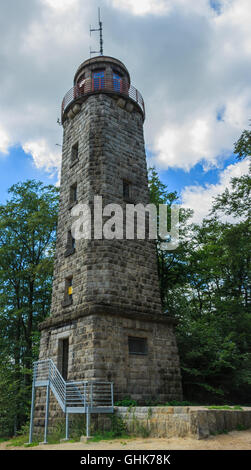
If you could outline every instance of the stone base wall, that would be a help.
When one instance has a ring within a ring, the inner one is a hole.
[[[129,396],[140,404],[145,404],[147,400],[155,400],[162,404],[173,399],[182,400],[182,393],[178,351],[173,326],[167,323],[119,317],[110,315],[95,314],[79,318],[64,326],[52,327],[42,331],[40,347],[40,359],[51,358],[59,367],[59,341],[63,338],[69,337],[69,353],[68,380],[97,380],[114,382],[114,402]],[[140,355],[129,353],[128,336],[147,339],[147,353]]]
[[[243,408],[243,410],[217,410],[195,407],[115,407],[114,415],[102,414],[91,414],[91,433],[98,431],[110,431],[112,428],[112,416],[121,418],[128,432],[135,435],[145,437],[169,438],[174,437],[192,437],[198,439],[208,438],[210,434],[216,434],[228,431],[246,429],[251,428],[251,408]],[[50,409],[49,430],[49,435],[60,428],[64,437],[65,421],[65,416],[55,407]],[[77,431],[85,435],[86,426],[85,415],[69,415],[69,438]],[[40,410],[39,417],[35,420],[34,435],[43,436],[44,426],[44,410]]]
[[[246,429],[251,427],[251,408],[245,408],[242,410],[215,410],[196,407],[181,407],[137,407],[133,408],[123,407],[117,407],[115,412],[117,416],[120,416],[127,426],[129,432],[141,432],[153,437],[183,437],[187,436],[194,437],[198,439],[207,438],[210,434],[214,434],[234,430],[240,428]],[[104,417],[105,422],[108,419]]]
[[[161,322],[132,318],[127,318],[114,315],[100,314],[94,314],[73,319],[69,319],[69,323],[54,325],[42,330],[39,360],[51,358],[60,370],[60,360],[61,354],[60,341],[65,338],[69,338],[68,380],[96,380],[114,382],[114,402],[129,396],[140,404],[146,404],[148,400],[164,403],[171,400],[182,400],[182,393],[178,351],[173,325],[165,321]],[[37,389],[37,395],[35,413],[35,429],[43,429],[46,399],[45,389]],[[140,355],[129,353],[128,336],[147,339],[147,353]],[[50,415],[50,425],[55,426],[64,416],[55,398],[51,394]]]

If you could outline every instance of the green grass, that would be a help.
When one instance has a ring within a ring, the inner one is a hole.
[[[21,446],[28,447],[33,447],[38,445],[39,443],[40,442],[36,441],[31,444],[28,444],[29,438],[29,436],[27,435],[19,435],[9,440],[7,447],[17,447]]]
[[[188,401],[179,401],[173,400],[171,401],[170,401],[164,404],[165,407],[166,406],[198,406]],[[159,406],[163,406],[164,405],[159,405]]]
[[[2,443],[10,440],[10,437],[0,437],[0,443]]]
[[[210,409],[227,410],[243,410],[243,408],[239,405],[232,406],[232,407],[228,405],[211,405],[213,406],[208,406],[205,408]]]
[[[103,432],[98,432],[94,433],[94,435],[89,441],[88,439],[88,443],[91,442],[98,442],[104,440],[110,440],[122,438],[123,439],[128,439],[133,437],[134,436],[125,433],[120,435],[121,436],[115,435],[117,434],[113,432],[115,431],[105,431]],[[124,444],[126,444],[125,442]]]
[[[24,444],[24,447],[31,448],[29,447],[34,447],[39,445],[39,442],[33,442],[30,444]]]

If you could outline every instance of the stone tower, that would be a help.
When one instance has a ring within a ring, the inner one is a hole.
[[[149,204],[149,197],[143,131],[143,124],[145,116],[144,103],[140,93],[131,85],[129,72],[120,60],[106,56],[100,56],[90,59],[81,64],[74,77],[74,86],[66,95],[62,103],[63,145],[61,177],[61,187],[52,301],[50,317],[41,324],[41,334],[40,359],[52,358],[66,380],[94,379],[113,381],[115,401],[129,395],[140,403],[153,398],[159,402],[182,398],[181,381],[178,354],[174,332],[174,321],[162,313],[157,272],[156,248],[153,239],[108,239],[101,235],[94,237],[93,228],[90,239],[74,239],[71,230],[73,221],[72,210],[79,204],[87,204],[93,209],[94,196],[102,196],[102,208],[112,203],[118,204],[125,210],[125,204]],[[106,215],[103,222],[110,220]]]

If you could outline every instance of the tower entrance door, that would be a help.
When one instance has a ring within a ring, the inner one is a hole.
[[[69,351],[69,338],[64,338],[59,340],[58,351],[58,368],[64,380],[67,380],[68,375],[68,371]]]

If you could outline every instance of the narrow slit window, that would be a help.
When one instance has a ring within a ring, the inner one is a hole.
[[[123,181],[123,198],[125,199],[129,199],[130,197],[130,183],[128,181],[124,180]]]
[[[77,185],[76,183],[74,184],[70,187],[70,203],[74,204],[75,203],[77,202]]]
[[[68,249],[73,251],[75,248],[75,239],[72,235],[71,230],[68,231],[67,243],[67,247]]]
[[[128,340],[129,354],[144,355],[146,355],[148,351],[147,350],[147,340],[146,338],[134,337],[128,337]]]
[[[77,160],[78,160],[78,155],[79,151],[78,146],[78,142],[76,143],[72,146],[72,149],[71,158],[72,162],[73,162]]]
[[[72,301],[73,293],[73,289],[72,285],[73,279],[74,278],[70,277],[66,279],[65,284],[65,300],[68,301]]]

